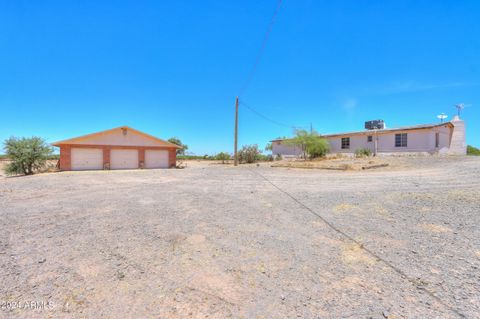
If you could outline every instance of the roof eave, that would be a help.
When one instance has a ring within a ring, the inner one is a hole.
[[[138,133],[138,134],[143,135],[160,142],[163,143],[168,144],[164,146],[178,149],[182,149],[183,147],[177,145],[143,132],[135,129],[125,125],[121,126],[110,129],[105,130],[80,136],[64,140],[58,141],[51,143],[49,143],[53,146],[59,147],[61,145],[72,144],[76,144],[75,141],[97,135],[103,133],[125,128],[126,129],[131,130]]]
[[[447,125],[450,127],[454,127],[454,124],[451,122],[444,122],[446,123],[441,123],[423,126],[424,127],[414,127],[416,126],[409,127],[389,128],[385,129],[373,130],[368,130],[352,132],[338,133],[319,135],[325,138],[341,136],[358,135],[367,135],[375,133],[373,132],[380,133],[385,133],[399,131],[420,130],[425,129],[429,129]],[[282,142],[291,139],[274,139],[269,142]]]

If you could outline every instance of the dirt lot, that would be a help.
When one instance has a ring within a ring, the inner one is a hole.
[[[277,168],[268,165],[235,167],[193,162],[182,170],[147,170],[49,173],[26,177],[0,178],[0,317],[175,318],[296,318],[480,318],[480,158],[412,158],[404,160],[406,165],[389,170],[347,171]],[[24,306],[26,301],[49,302],[42,310]],[[22,306],[14,306],[6,302],[20,302]]]

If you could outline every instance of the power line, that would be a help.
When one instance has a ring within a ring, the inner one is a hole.
[[[291,125],[277,121],[259,112],[252,107],[247,104],[242,100],[240,100],[240,105],[242,105],[244,106],[252,112],[263,119],[279,126],[287,127],[293,129],[304,128],[304,127],[293,125]]]
[[[241,87],[239,95],[236,98],[235,109],[235,113],[234,148],[234,165],[237,166],[238,164],[237,146],[238,136],[238,115],[239,97],[243,95],[246,90],[251,82],[256,72],[259,63],[264,52],[269,38],[275,21],[281,6],[283,0],[278,0],[276,8],[274,13],[271,19],[256,58],[251,70],[242,87]],[[243,104],[253,112],[262,117],[266,119],[279,125],[290,127],[290,126],[284,124],[273,120],[256,111],[252,108],[245,104]]]
[[[243,95],[248,87],[252,81],[264,52],[274,24],[282,3],[282,0],[278,0],[276,8],[268,26],[257,55],[254,63],[246,80],[240,90],[239,97]]]

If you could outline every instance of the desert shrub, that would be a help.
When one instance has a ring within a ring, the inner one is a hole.
[[[7,157],[12,161],[5,167],[5,172],[9,175],[21,174],[30,175],[46,166],[46,162],[49,157],[52,154],[53,150],[45,141],[45,140],[39,137],[21,138],[11,137],[4,142],[4,147]]]
[[[308,155],[310,159],[322,157],[325,157],[328,152],[329,152],[330,146],[327,140],[318,136],[313,136],[311,140],[307,145],[306,149]]]
[[[282,160],[282,156],[280,154],[276,154],[275,159],[277,161],[278,161]]]
[[[256,144],[252,144],[254,145],[248,145],[242,146],[242,147],[238,153],[238,158],[241,164],[242,163],[253,163],[261,159],[261,152]]]
[[[368,157],[372,155],[372,151],[370,149],[366,148],[359,148],[355,150],[355,156],[358,157]]]
[[[225,152],[221,152],[215,155],[215,157],[216,160],[221,160],[223,164],[231,158],[230,154],[229,154]]]
[[[177,159],[182,160],[208,160],[215,159],[215,156],[211,156],[207,154],[203,155],[193,155],[189,154],[191,155],[177,155]]]
[[[273,155],[269,154],[267,155],[261,154],[259,154],[258,159],[258,161],[273,161],[274,159]]]
[[[470,145],[468,145],[467,148],[467,155],[469,155],[480,156],[480,149],[477,148]]]
[[[177,159],[182,160],[197,160],[204,159],[204,157],[203,156],[195,155],[179,155],[178,154]]]

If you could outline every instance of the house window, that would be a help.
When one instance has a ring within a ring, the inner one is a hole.
[[[400,134],[395,134],[395,147],[407,147],[407,133],[402,133]]]
[[[367,136],[367,142],[372,142],[373,140],[373,136]]]
[[[436,133],[435,136],[435,147],[438,148],[439,146],[440,137],[439,133]]]
[[[341,148],[344,149],[349,149],[350,147],[350,138],[348,137],[346,138],[342,138],[341,141]]]

